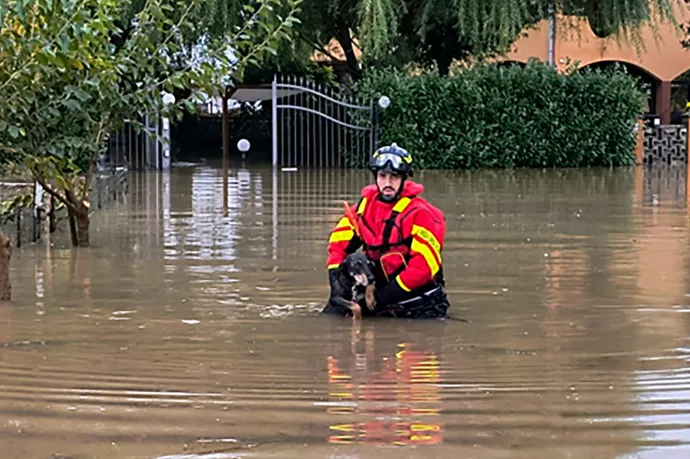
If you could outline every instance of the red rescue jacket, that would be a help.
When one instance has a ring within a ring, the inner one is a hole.
[[[417,294],[416,290],[429,287],[442,279],[442,258],[441,253],[445,235],[445,217],[441,211],[419,196],[425,188],[420,184],[406,180],[400,197],[396,202],[388,203],[380,200],[377,186],[373,184],[366,187],[361,192],[362,196],[357,206],[357,224],[361,232],[361,239],[355,234],[353,225],[346,216],[340,219],[329,237],[327,265],[329,269],[337,267],[348,255],[361,247],[371,260],[377,262],[378,274],[390,281],[395,280],[399,287],[410,296]]]

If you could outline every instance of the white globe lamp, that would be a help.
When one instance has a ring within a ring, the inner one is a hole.
[[[239,139],[237,146],[239,151],[243,152],[247,152],[250,148],[251,147],[250,142],[246,139],[241,139],[240,141]]]
[[[174,95],[166,92],[163,96],[162,99],[164,104],[166,105],[170,105],[175,103],[176,99]]]
[[[389,97],[388,97],[384,95],[379,98],[378,103],[381,108],[385,109],[389,106],[391,101],[390,101]]]

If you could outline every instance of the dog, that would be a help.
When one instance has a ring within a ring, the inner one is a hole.
[[[374,311],[374,294],[375,286],[374,263],[364,254],[359,251],[348,256],[335,271],[335,280],[333,288],[333,293],[322,313],[338,315],[362,319],[362,299],[369,311]]]

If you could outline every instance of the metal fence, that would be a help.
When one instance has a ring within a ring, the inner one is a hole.
[[[0,231],[8,236],[17,247],[39,241],[44,231],[55,232],[58,228],[68,217],[66,208],[46,193],[39,194],[38,201],[42,204],[36,207],[36,187],[31,183],[27,183],[23,190],[17,192],[22,193],[28,192],[32,194],[33,206],[21,208],[8,218],[8,222],[0,226]],[[93,178],[91,196],[91,207],[92,211],[102,208],[111,202],[117,200],[119,195],[128,191],[128,173],[126,168],[114,168],[98,172]]]
[[[375,147],[378,121],[377,106],[371,101],[335,91],[302,78],[276,75],[272,85],[272,157],[274,166],[320,168],[362,167]]]
[[[131,170],[162,169],[169,167],[170,161],[170,123],[168,118],[149,117],[147,116],[139,120],[146,126],[145,130],[136,129],[133,123],[127,120],[122,128],[110,136],[108,143],[108,147],[103,164],[112,167],[125,167]]]

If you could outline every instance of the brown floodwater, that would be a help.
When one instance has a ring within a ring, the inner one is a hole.
[[[540,171],[423,172],[414,177],[426,186],[425,196],[447,213],[444,259],[452,316],[470,321],[366,320],[356,326],[349,320],[318,315],[328,293],[325,264],[327,235],[342,210],[341,199],[354,199],[370,175],[360,171],[285,172],[256,168],[230,170],[228,217],[223,216],[222,177],[217,167],[177,167],[169,173],[132,173],[129,194],[92,216],[92,248],[72,250],[65,235],[15,250],[12,262],[13,303],[0,306],[0,457],[7,459],[90,458],[396,458],[400,457],[557,459],[574,458],[690,458],[690,252],[687,178],[684,170],[603,169]]]

